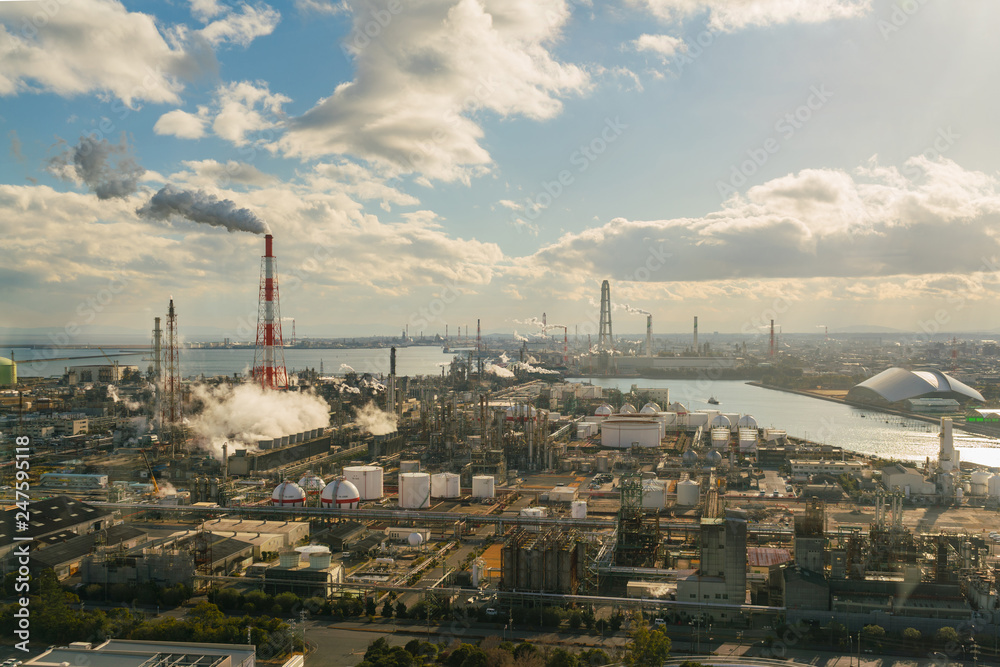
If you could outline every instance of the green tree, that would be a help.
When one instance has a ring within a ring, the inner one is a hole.
[[[395,609],[395,616],[398,618],[403,619],[407,618],[407,607],[401,600],[396,602]]]
[[[955,628],[948,626],[946,626],[938,629],[935,635],[935,639],[939,644],[958,643],[959,641],[959,635]]]
[[[374,616],[377,612],[375,599],[369,596],[365,601],[365,614],[369,616]]]
[[[640,625],[632,632],[632,643],[625,656],[625,664],[631,667],[659,667],[669,656],[671,648],[671,641],[661,629],[651,630],[644,625]]]
[[[881,639],[886,636],[886,632],[883,627],[875,624],[867,625],[861,630],[864,637],[868,639]]]
[[[300,604],[300,598],[294,593],[287,591],[276,595],[274,601],[281,607],[283,614],[289,614],[296,606]]]
[[[579,663],[577,657],[562,648],[558,648],[551,652],[546,661],[546,667],[578,667]]]
[[[568,622],[569,628],[574,631],[578,631],[583,624],[583,615],[579,610],[575,610],[569,614]]]
[[[922,636],[919,630],[911,627],[907,627],[902,632],[902,637],[909,642],[918,642],[921,640]]]

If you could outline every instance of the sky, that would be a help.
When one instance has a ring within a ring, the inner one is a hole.
[[[537,334],[540,318],[582,333],[596,332],[601,281],[610,281],[615,332],[643,332],[648,311],[656,333],[689,331],[695,315],[702,330],[758,335],[773,317],[787,333],[877,325],[913,332],[996,330],[1000,257],[1000,125],[995,122],[1000,64],[1000,4],[971,0],[301,0],[285,2],[52,0],[0,2],[0,249],[0,333],[42,328],[69,344],[84,331],[147,332],[174,298],[182,334],[251,339],[255,330],[264,231],[274,234],[283,317],[295,318],[299,337],[444,333],[482,321],[483,331]]]

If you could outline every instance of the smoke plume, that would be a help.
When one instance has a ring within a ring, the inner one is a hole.
[[[641,309],[632,306],[628,304],[613,303],[612,306],[613,310],[623,309],[627,312],[631,314],[646,316],[652,315],[650,313]]]
[[[266,391],[253,384],[244,384],[233,387],[226,385],[217,386],[195,385],[192,395],[205,406],[198,415],[190,419],[190,427],[196,439],[220,461],[223,442],[229,440],[231,444],[255,445],[258,440],[276,438],[329,425],[329,407],[325,400],[311,392],[280,392]]]
[[[179,216],[191,221],[226,228],[229,232],[244,231],[259,234],[271,233],[268,224],[247,208],[240,208],[232,200],[222,199],[200,190],[192,191],[179,189],[168,183],[160,190],[144,205],[136,210],[139,215],[156,220],[166,220],[173,216]]]
[[[107,390],[108,397],[111,398],[114,403],[121,403],[129,410],[135,411],[141,409],[142,405],[138,402],[127,398],[123,399],[119,394],[117,388],[113,385],[108,385]]]
[[[114,144],[105,139],[98,140],[90,136],[82,136],[76,146],[69,148],[49,161],[48,170],[55,175],[66,180],[78,180],[84,184],[102,200],[114,198],[125,198],[137,191],[139,180],[146,170],[136,162],[130,152],[124,133],[119,144]]]
[[[515,374],[506,368],[487,362],[484,366],[484,372],[488,374],[493,374],[500,378],[514,378]]]
[[[397,431],[397,420],[395,415],[380,410],[374,403],[370,402],[356,411],[355,422],[362,430],[373,435],[385,435]]]
[[[519,334],[516,330],[514,330],[513,335],[514,340],[520,342],[527,342],[528,338]]]

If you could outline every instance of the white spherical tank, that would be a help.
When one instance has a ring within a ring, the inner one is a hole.
[[[603,417],[610,416],[614,411],[610,405],[605,403],[598,407],[595,411],[595,416]]]
[[[343,478],[336,478],[329,483],[323,490],[321,494],[321,506],[326,508],[337,509],[358,509],[360,502],[360,494],[358,488],[351,482]]]
[[[587,518],[587,501],[576,500],[578,501],[572,501],[570,506],[571,512],[571,518],[576,519],[583,519]]]
[[[476,498],[491,498],[495,497],[495,477],[487,475],[480,475],[472,477],[472,496]]]
[[[739,418],[738,425],[739,428],[744,428],[757,429],[758,427],[757,421],[755,419],[752,415],[747,414]]]
[[[383,495],[383,469],[378,466],[348,466],[343,469],[344,477],[353,484],[359,490],[361,500],[379,500]]]
[[[1000,473],[992,475],[988,481],[988,495],[993,498],[1000,498]]]
[[[422,509],[430,507],[431,488],[430,474],[419,473],[399,473],[399,507],[406,509]]]
[[[721,428],[730,429],[732,424],[729,418],[725,415],[719,414],[712,418],[710,425],[713,429],[717,428]]]
[[[619,410],[619,414],[636,414],[636,408],[632,404],[628,403],[624,403]]]
[[[986,495],[988,492],[988,486],[991,474],[985,471],[977,470],[972,473],[970,477],[971,484],[970,487],[970,491],[972,495]]]
[[[407,541],[410,546],[414,547],[418,546],[423,543],[424,539],[422,534],[416,532],[408,534]]]
[[[272,494],[272,505],[279,507],[300,507],[305,506],[306,494],[300,486],[290,481],[285,481],[278,485],[274,490]]]
[[[307,493],[307,494],[312,496],[319,495],[326,485],[325,480],[321,477],[310,472],[308,472],[298,481],[298,485],[304,489]]]
[[[682,506],[695,506],[699,503],[700,488],[698,483],[689,479],[681,481],[677,485],[677,505]]]
[[[645,404],[640,410],[640,414],[655,414],[661,412],[661,408],[657,403],[650,401]]]
[[[431,476],[431,497],[450,498],[456,498],[460,497],[460,475],[453,473],[438,473]]]

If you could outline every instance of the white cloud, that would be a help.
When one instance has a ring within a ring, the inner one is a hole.
[[[129,12],[118,2],[110,0],[76,0],[68,3],[58,3],[52,11],[35,2],[4,2],[0,7],[0,96],[29,92],[51,92],[65,97],[94,92],[107,92],[131,106],[138,101],[177,103],[183,86],[180,79],[214,66],[214,59],[207,54],[186,51],[186,32],[182,29],[173,29],[161,34],[153,17],[139,12]],[[36,20],[36,15],[44,16],[44,21]]]
[[[263,187],[276,184],[278,180],[275,176],[263,173],[253,165],[232,160],[222,163],[212,159],[182,162],[190,171],[171,174],[169,181],[197,188],[216,187],[227,188],[234,184],[258,187]]]
[[[949,160],[930,160],[921,156],[908,160],[901,171],[870,163],[852,175],[839,170],[809,169],[750,188],[744,196],[734,196],[720,210],[698,218],[645,221],[616,219],[601,227],[567,235],[529,258],[525,266],[554,271],[570,269],[627,280],[662,282],[751,278],[870,277],[962,272],[969,269],[969,248],[983,254],[1000,254],[1000,184],[994,176],[965,170]]]
[[[561,97],[587,91],[590,77],[579,66],[557,62],[548,49],[570,14],[565,0],[426,0],[405,5],[403,11],[392,15],[374,38],[364,32],[373,8],[385,9],[384,3],[355,3],[354,31],[345,39],[343,47],[356,58],[356,79],[338,86],[331,95],[300,117],[291,121],[280,145],[290,156],[352,155],[403,173],[416,172],[428,179],[465,180],[488,169],[492,159],[480,142],[484,134],[474,115],[488,111],[504,116],[518,115],[540,120],[555,117],[562,109]]]
[[[659,18],[669,22],[676,22],[704,12],[710,15],[709,25],[712,29],[728,31],[737,30],[752,26],[766,26],[791,23],[816,23],[839,19],[855,18],[866,15],[871,7],[871,0],[630,0],[631,3],[643,6]]]
[[[158,119],[153,128],[154,132],[159,135],[169,135],[187,139],[198,139],[205,135],[207,120],[201,116],[177,109],[164,114]]]
[[[274,128],[282,114],[282,105],[289,102],[290,98],[278,93],[271,94],[266,83],[242,81],[223,85],[216,91],[215,102],[218,110],[212,123],[213,132],[238,146],[255,141],[249,134]]]
[[[295,6],[298,12],[336,15],[350,13],[351,9],[347,0],[295,0]]]
[[[667,35],[643,34],[631,43],[634,49],[641,52],[652,52],[664,58],[668,58],[679,51],[683,51],[687,48],[681,39]]]
[[[386,184],[384,174],[377,174],[362,165],[344,160],[334,163],[324,163],[316,165],[306,179],[312,190],[322,192],[343,192],[362,201],[379,200],[387,211],[390,204],[405,205],[419,205],[419,200],[411,195],[402,192]]]
[[[280,21],[280,12],[267,5],[261,4],[254,6],[245,3],[240,6],[240,12],[228,12],[220,19],[212,22],[198,32],[201,36],[214,46],[224,42],[238,44],[244,47],[248,46],[255,38],[271,34]]]
[[[218,0],[189,0],[191,8],[192,15],[203,22],[207,22],[212,18],[226,11],[226,8],[220,4]]]

